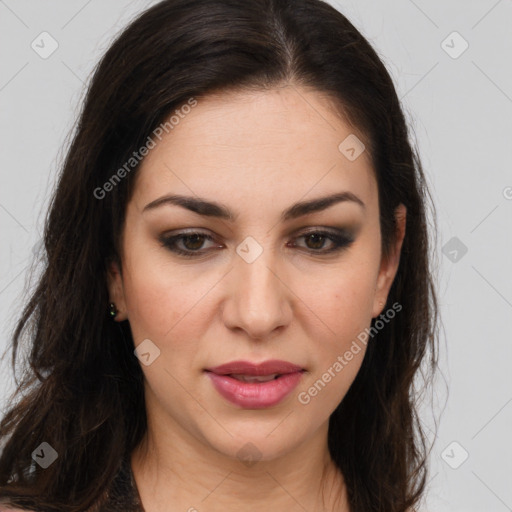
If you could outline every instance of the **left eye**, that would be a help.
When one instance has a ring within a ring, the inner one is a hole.
[[[315,230],[298,236],[295,240],[303,238],[306,240],[306,247],[292,243],[291,246],[305,249],[308,252],[321,255],[342,250],[352,244],[354,240],[350,234],[341,230],[337,232]],[[189,257],[197,257],[205,254],[206,250],[201,250],[205,240],[214,241],[213,237],[207,234],[198,232],[188,232],[170,236],[164,236],[160,237],[161,244],[173,252],[179,255]],[[326,241],[330,241],[331,247],[325,250],[324,246]],[[184,248],[179,247],[180,242]]]
[[[353,242],[353,238],[349,234],[342,231],[338,232],[320,231],[311,231],[296,238],[298,239],[303,238],[310,241],[312,243],[305,248],[312,252],[319,252],[319,254],[324,254],[334,252],[342,249],[348,246]],[[322,251],[318,251],[318,249],[322,249],[326,240],[331,241],[331,247]]]

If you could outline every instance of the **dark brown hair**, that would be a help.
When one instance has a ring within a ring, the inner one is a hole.
[[[313,89],[332,99],[341,114],[363,136],[378,184],[383,255],[390,248],[395,232],[394,209],[401,203],[407,207],[406,231],[399,268],[387,304],[400,303],[404,309],[370,342],[361,368],[349,391],[330,418],[328,441],[330,454],[346,480],[352,512],[403,512],[417,504],[425,488],[427,472],[427,439],[417,415],[418,392],[431,386],[437,365],[437,302],[433,283],[427,221],[429,195],[418,154],[409,140],[409,131],[391,77],[375,51],[355,27],[338,10],[319,0],[164,0],[143,13],[117,37],[94,72],[47,216],[44,237],[44,269],[15,329],[12,342],[12,366],[15,373],[21,345],[27,342],[28,360],[12,402],[0,425],[0,496],[7,497],[13,505],[45,511],[82,511],[93,505],[111,484],[122,458],[133,451],[147,429],[143,391],[143,373],[133,352],[134,346],[128,322],[116,323],[108,319],[107,265],[112,259],[120,263],[120,236],[137,169],[137,165],[100,200],[92,192],[106,183],[167,117],[192,97],[198,100],[212,92],[262,90],[287,84]],[[60,455],[49,468],[41,469],[30,455],[41,442],[48,442]],[[415,378],[422,377],[420,388]]]

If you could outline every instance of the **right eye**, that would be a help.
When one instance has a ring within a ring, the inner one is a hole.
[[[200,250],[203,245],[205,240],[213,241],[214,240],[212,236],[205,233],[197,232],[183,232],[170,236],[161,236],[160,239],[161,244],[173,252],[181,256],[190,257],[196,257],[204,254],[208,251]],[[179,247],[180,242],[181,243],[184,248]]]

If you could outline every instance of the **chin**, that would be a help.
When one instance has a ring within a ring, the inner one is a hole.
[[[203,433],[204,441],[218,452],[230,458],[238,460],[249,468],[256,462],[272,461],[286,454],[307,438],[307,433],[304,428],[304,422],[301,420],[301,426],[288,424],[284,426],[286,415],[294,416],[293,414],[285,413],[260,422],[254,419],[236,422],[220,422],[228,432],[220,428],[216,430],[217,435],[213,436],[211,429]]]

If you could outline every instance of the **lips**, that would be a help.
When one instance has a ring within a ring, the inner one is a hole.
[[[269,360],[258,364],[245,361],[235,361],[211,368],[207,368],[207,371],[210,371],[219,375],[228,375],[237,374],[253,376],[268,376],[274,374],[281,375],[295,372],[303,370],[300,366],[285,361],[277,360]]]
[[[235,361],[211,368],[205,370],[213,385],[220,395],[233,404],[245,408],[259,409],[269,407],[282,401],[298,384],[302,376],[303,368],[289,362],[277,360],[271,360],[258,364],[245,361]]]
[[[263,375],[256,375],[234,374],[230,374],[229,376],[237,380],[244,382],[267,382],[278,378],[279,374]]]

